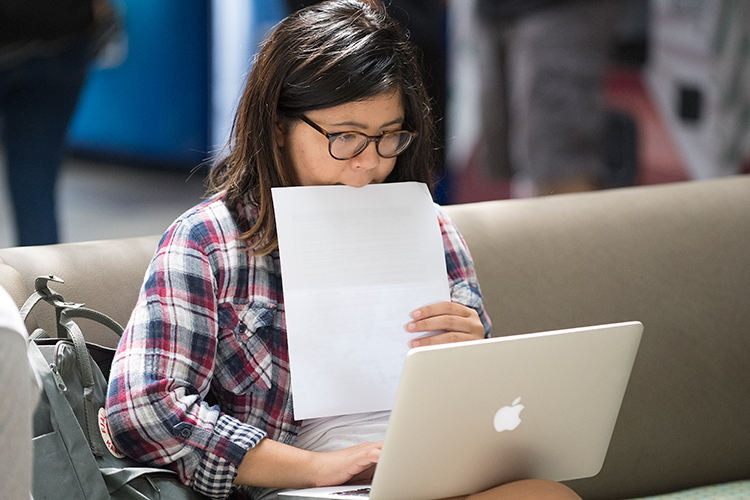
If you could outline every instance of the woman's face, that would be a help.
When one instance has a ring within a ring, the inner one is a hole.
[[[378,155],[374,142],[370,143],[365,150],[358,155],[347,160],[335,160],[329,153],[327,137],[305,122],[298,120],[285,131],[280,130],[278,143],[284,154],[285,161],[290,161],[300,185],[305,186],[342,184],[357,187],[383,182],[395,166],[396,158],[384,158]],[[352,102],[337,106],[308,112],[305,116],[310,120],[329,133],[357,131],[374,137],[385,132],[403,129],[404,111],[400,92],[390,92],[379,95],[367,100]]]

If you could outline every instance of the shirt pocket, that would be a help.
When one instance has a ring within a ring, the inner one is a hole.
[[[274,360],[274,338],[280,335],[276,316],[279,310],[275,303],[255,301],[241,307],[227,307],[219,315],[224,316],[218,339],[215,372],[215,376],[223,390],[239,395],[269,391],[276,381],[275,371],[277,364]]]

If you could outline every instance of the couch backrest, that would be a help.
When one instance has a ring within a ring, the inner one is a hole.
[[[66,300],[85,303],[86,306],[103,312],[125,326],[137,299],[147,266],[152,258],[158,242],[159,236],[144,237],[31,247],[23,247],[0,249],[0,285],[5,287],[20,307],[28,296],[34,292],[34,281],[37,276],[54,275],[63,279],[65,284],[49,283],[50,288],[63,296]],[[43,302],[36,306],[26,326],[31,331],[38,326],[55,336],[55,320],[53,307]],[[85,327],[87,340],[106,346],[117,346],[117,336],[104,327],[95,324]]]
[[[495,336],[639,319],[645,326],[643,339],[604,468],[597,477],[570,483],[586,498],[627,498],[730,480],[750,478],[750,176],[725,179],[449,207],[449,213],[459,227],[472,252]]]

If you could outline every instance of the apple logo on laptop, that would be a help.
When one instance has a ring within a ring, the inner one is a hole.
[[[498,410],[494,417],[494,426],[497,432],[502,432],[508,430],[508,431],[516,429],[521,422],[520,413],[524,408],[524,406],[520,404],[521,397],[517,397],[513,402],[511,406],[504,406]]]

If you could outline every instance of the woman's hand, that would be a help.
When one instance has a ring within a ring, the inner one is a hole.
[[[362,481],[371,478],[380,453],[382,442],[365,443],[333,452],[320,453],[303,450],[265,438],[253,448],[248,450],[235,478],[235,483],[255,486],[283,488],[302,488],[339,485],[344,483]]]
[[[316,475],[318,479],[318,486],[327,486],[338,485],[347,483],[354,484],[369,482],[372,478],[382,445],[382,441],[378,442],[369,442],[336,451],[316,454],[316,463],[320,470]]]
[[[413,347],[482,339],[484,335],[484,327],[477,312],[473,309],[454,302],[443,302],[423,307],[412,312],[413,321],[409,322],[406,326],[407,331],[411,333],[428,332],[432,331],[439,332],[434,335],[412,340],[409,344]]]

